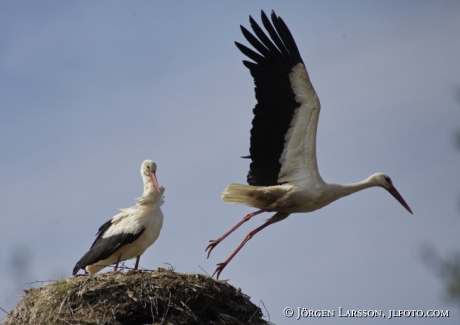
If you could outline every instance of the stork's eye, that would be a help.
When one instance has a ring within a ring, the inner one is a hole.
[[[384,177],[385,179],[389,184],[390,185],[392,185],[392,182],[390,178],[388,177]]]

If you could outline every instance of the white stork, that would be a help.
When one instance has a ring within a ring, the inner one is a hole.
[[[163,215],[160,208],[163,203],[163,194],[165,190],[163,187],[159,187],[156,176],[156,164],[150,160],[145,160],[142,164],[140,170],[144,186],[143,196],[139,198],[136,205],[125,209],[121,209],[121,213],[117,214],[110,220],[106,222],[99,228],[96,239],[89,250],[76,264],[73,270],[73,275],[76,275],[80,269],[84,269],[90,273],[96,273],[105,267],[115,263],[115,270],[117,270],[119,262],[137,257],[134,269],[138,269],[140,256],[158,239],[163,222]]]
[[[384,188],[412,214],[411,210],[394,186],[389,176],[382,173],[377,173],[360,182],[352,184],[337,184],[324,182],[318,171],[316,155],[316,134],[320,108],[320,103],[309,77],[293,37],[283,20],[272,11],[271,18],[272,24],[262,10],[262,22],[270,37],[269,38],[251,16],[250,23],[255,36],[241,25],[241,30],[248,42],[255,48],[256,52],[239,43],[235,42],[239,50],[254,62],[243,61],[254,79],[257,103],[254,109],[250,142],[250,155],[246,157],[252,160],[247,178],[249,185],[231,184],[223,191],[222,200],[234,204],[245,204],[260,209],[247,215],[223,236],[211,242],[207,247],[208,257],[215,246],[246,221],[263,212],[277,212],[260,227],[248,233],[243,241],[224,263],[219,263],[213,275],[219,276],[223,269],[246,243],[259,231],[272,224],[287,218],[291,213],[315,211],[341,198],[364,189],[377,186]]]

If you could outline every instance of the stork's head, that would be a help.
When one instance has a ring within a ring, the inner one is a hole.
[[[146,160],[142,163],[141,168],[141,175],[143,179],[144,183],[144,187],[145,186],[150,182],[155,187],[158,192],[159,193],[160,193],[160,189],[157,181],[156,174],[156,163],[151,160]]]
[[[399,202],[412,214],[412,212],[410,208],[402,197],[393,185],[391,178],[387,175],[383,173],[377,173],[373,175],[370,178],[375,185],[375,186],[379,186],[384,188],[385,189]]]

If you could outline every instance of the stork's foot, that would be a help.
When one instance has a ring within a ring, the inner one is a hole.
[[[221,240],[219,239],[215,240],[210,240],[210,243],[205,250],[206,253],[206,251],[208,252],[207,257],[208,259],[209,257],[211,252],[214,248],[216,246],[220,243]]]
[[[262,209],[252,213],[248,214],[242,218],[243,219],[239,222],[227,232],[219,238],[215,240],[210,240],[211,243],[209,244],[205,250],[205,252],[208,251],[207,259],[208,257],[209,259],[210,254],[214,247],[224,239],[235,230],[244,223],[249,220],[254,216],[267,211],[266,209]]]
[[[218,262],[217,267],[216,269],[212,275],[213,278],[214,276],[215,274],[218,281],[220,274],[227,265],[228,263],[227,261],[225,262],[219,263]]]

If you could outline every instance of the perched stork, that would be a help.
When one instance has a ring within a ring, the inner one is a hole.
[[[235,42],[239,50],[253,61],[243,61],[254,79],[257,103],[254,109],[250,142],[250,155],[246,157],[252,160],[247,178],[249,185],[231,184],[223,191],[222,200],[234,204],[246,204],[259,210],[247,215],[238,223],[220,238],[211,241],[206,250],[209,256],[214,247],[242,224],[261,212],[277,212],[259,227],[248,233],[243,241],[224,263],[219,263],[213,275],[219,276],[223,269],[246,243],[258,232],[268,226],[286,218],[292,213],[313,211],[321,208],[338,199],[367,188],[378,186],[385,189],[412,214],[411,210],[394,186],[389,176],[382,173],[377,173],[360,182],[352,184],[337,184],[324,182],[318,171],[316,155],[316,134],[320,108],[320,103],[309,77],[293,37],[283,20],[272,11],[271,18],[272,24],[262,10],[262,22],[270,38],[264,32],[251,16],[250,23],[255,36],[241,25],[241,30],[248,42],[255,48],[256,52],[239,43]]]
[[[156,176],[156,164],[150,160],[145,160],[142,164],[140,170],[145,190],[135,206],[121,210],[121,212],[105,223],[99,228],[96,239],[89,250],[76,264],[73,270],[75,276],[80,269],[84,269],[90,273],[96,273],[105,267],[115,263],[115,270],[117,270],[119,262],[136,257],[136,261],[134,269],[138,269],[140,256],[158,239],[163,222],[163,215],[160,208],[163,203],[163,194],[165,190],[163,187],[159,187]]]

